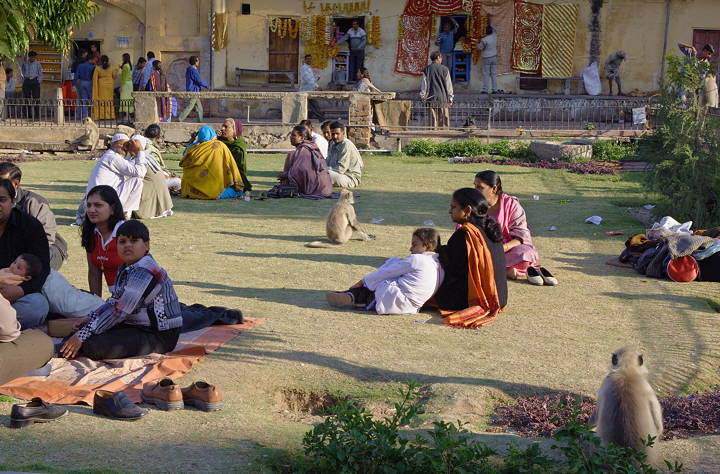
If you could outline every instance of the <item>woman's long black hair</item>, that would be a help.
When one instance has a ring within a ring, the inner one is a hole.
[[[492,218],[487,216],[489,205],[487,201],[479,191],[473,188],[461,188],[453,193],[452,199],[458,203],[462,207],[471,206],[471,213],[468,220],[477,227],[483,230],[486,236],[494,242],[502,242],[502,236],[501,230],[497,222]]]
[[[496,191],[494,192],[498,195],[502,195],[503,193],[501,180],[499,174],[494,171],[490,170],[487,170],[479,172],[474,177],[490,187],[496,186]]]
[[[121,201],[115,189],[107,185],[98,185],[91,189],[86,195],[86,199],[91,196],[97,194],[101,200],[109,204],[113,211],[108,220],[108,227],[113,230],[115,225],[124,219],[124,213]],[[89,254],[94,250],[95,240],[94,233],[96,226],[88,219],[86,214],[83,219],[83,223],[81,227],[81,245]]]

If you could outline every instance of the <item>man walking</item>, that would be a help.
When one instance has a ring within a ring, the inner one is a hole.
[[[497,36],[493,27],[488,26],[486,30],[486,36],[477,44],[477,49],[481,51],[482,63],[483,88],[482,93],[487,93],[492,90],[493,95],[497,90],[496,68],[497,66]]]
[[[337,44],[340,44],[348,40],[349,49],[348,82],[354,82],[358,79],[357,74],[359,69],[364,67],[364,62],[366,42],[367,35],[364,29],[360,28],[359,21],[355,18],[352,22],[352,27],[341,38]]]
[[[613,80],[617,84],[618,90],[618,95],[623,95],[621,84],[620,67],[622,63],[626,58],[626,53],[623,51],[617,51],[611,54],[610,54],[605,63],[605,74],[608,81],[609,89],[609,95],[613,95]]]
[[[209,89],[209,85],[205,82],[203,80],[199,73],[198,68],[200,61],[197,56],[191,56],[189,59],[189,65],[186,70],[186,91],[191,92],[200,92],[202,87],[203,88]],[[179,116],[179,122],[183,122],[194,107],[197,113],[199,122],[203,122],[203,110],[201,101],[199,97],[193,97]]]
[[[40,96],[40,87],[42,80],[42,69],[40,64],[37,60],[37,53],[31,50],[28,54],[27,61],[23,62],[21,69],[21,74],[23,78],[22,90],[23,98],[39,100]],[[37,107],[33,107],[30,109],[34,111],[34,115],[38,115],[39,111]]]
[[[421,83],[420,94],[421,100],[426,101],[430,106],[433,128],[444,127],[450,127],[449,112],[449,107],[452,106],[454,95],[452,82],[448,68],[442,65],[442,54],[436,50],[430,55],[431,62],[423,71],[423,75]]]

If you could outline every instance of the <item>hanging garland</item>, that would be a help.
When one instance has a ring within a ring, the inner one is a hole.
[[[380,16],[372,16],[368,22],[367,35],[367,44],[379,49],[381,46],[381,39]]]
[[[320,3],[320,8],[323,15],[328,15],[339,14],[351,16],[357,16],[371,11],[371,0],[365,0],[363,1],[347,2],[343,3],[335,2],[331,3],[329,2],[325,3],[325,2]],[[308,11],[307,7],[310,6],[310,7],[314,6],[311,2],[310,5],[304,3],[305,11]]]
[[[293,19],[286,19],[285,22],[287,25],[286,29],[287,27],[288,34],[290,38],[295,39],[298,37],[299,27],[299,22]]]

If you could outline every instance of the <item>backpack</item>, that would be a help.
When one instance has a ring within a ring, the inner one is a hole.
[[[299,192],[297,187],[293,184],[277,184],[267,191],[263,193],[264,197],[273,198],[294,198],[299,196]]]

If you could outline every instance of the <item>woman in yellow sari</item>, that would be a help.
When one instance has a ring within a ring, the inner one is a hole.
[[[108,56],[102,55],[100,61],[100,65],[96,67],[93,73],[92,86],[92,91],[93,107],[92,118],[97,121],[98,120],[115,119],[114,98],[113,94],[114,86],[114,81],[116,74],[116,70],[110,68],[110,62]]]
[[[218,140],[215,130],[209,126],[202,126],[198,132],[196,140],[187,148],[180,164],[183,169],[183,174],[181,186],[181,195],[193,199],[219,199],[236,197],[242,195],[242,179],[231,152],[225,144]]]

